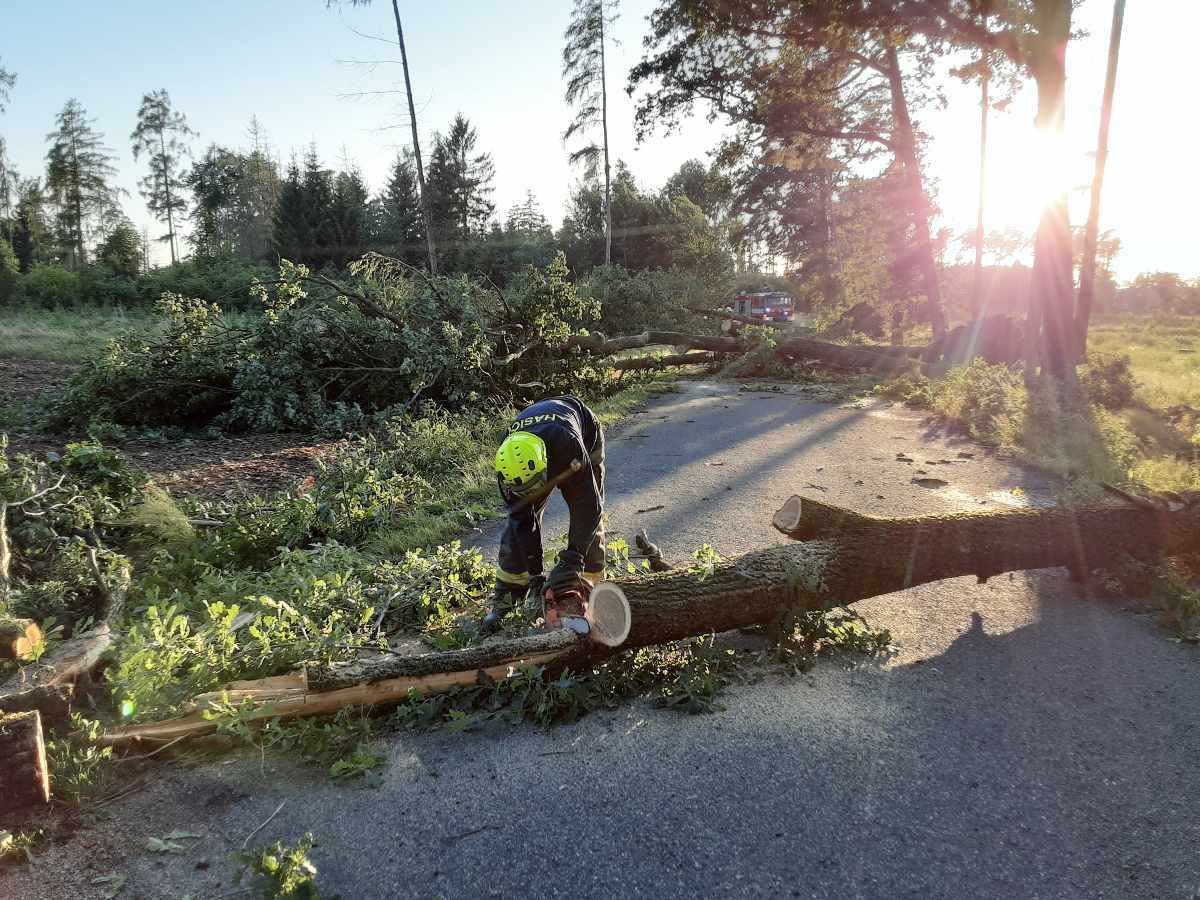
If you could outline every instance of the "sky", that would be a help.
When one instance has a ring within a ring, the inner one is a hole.
[[[328,10],[322,0],[196,0],[166,5],[135,0],[86,4],[23,3],[6,12],[0,63],[19,77],[0,127],[13,163],[26,176],[43,172],[47,133],[67,98],[78,97],[116,154],[126,213],[156,234],[166,229],[151,222],[135,185],[145,164],[133,161],[129,139],[142,93],[164,87],[197,132],[196,154],[209,144],[244,145],[246,124],[257,115],[281,160],[315,142],[324,163],[335,168],[345,156],[359,163],[373,189],[379,189],[397,149],[410,141],[396,46],[390,2]],[[423,147],[461,111],[478,129],[481,149],[492,153],[497,167],[494,200],[500,215],[533,190],[552,222],[560,221],[574,179],[561,137],[572,113],[562,99],[561,46],[571,0],[525,0],[520,5],[487,0],[444,0],[437,4],[400,2]],[[1200,183],[1192,162],[1200,135],[1200,121],[1179,98],[1178,66],[1194,52],[1192,36],[1200,29],[1200,4],[1185,0],[1142,0],[1127,7],[1101,227],[1115,229],[1124,244],[1115,266],[1120,279],[1159,269],[1200,276],[1199,242],[1185,225],[1185,212],[1200,208]],[[723,130],[698,113],[672,134],[657,134],[637,146],[633,131],[634,100],[626,96],[623,78],[642,55],[642,39],[654,0],[623,0],[610,59],[610,144],[646,187],[657,188],[688,158],[706,159]],[[951,84],[946,108],[917,111],[918,125],[932,137],[925,156],[926,174],[936,177],[942,224],[959,233],[974,226],[978,157],[978,88]],[[988,228],[1017,227],[1031,232],[1039,215],[1034,174],[1045,169],[1033,137],[1034,95],[1030,86],[1003,113],[993,113]],[[1111,15],[1110,0],[1084,0],[1075,22],[1090,33],[1068,48],[1068,137],[1063,159],[1073,185],[1090,182]],[[1087,191],[1073,192],[1073,222],[1086,217]]]

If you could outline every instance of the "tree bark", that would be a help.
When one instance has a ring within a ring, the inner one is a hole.
[[[609,355],[627,350],[661,345],[730,353],[743,353],[753,348],[754,344],[734,338],[687,334],[676,332],[647,331],[641,334],[607,339],[602,335],[573,335],[568,338],[565,346],[578,348],[595,353]]]
[[[68,719],[74,694],[74,684],[61,684],[36,688],[0,696],[0,713],[24,712],[36,710],[40,712],[43,722],[60,721]]]
[[[406,88],[414,155],[416,164],[421,207],[425,229],[428,258],[431,274],[437,274],[438,268],[435,246],[433,221],[431,207],[427,189],[422,158],[405,43],[397,0],[392,0],[392,4]]]
[[[1115,0],[1114,4],[1105,85],[1103,95],[1094,173],[1091,189],[1090,204],[1084,239],[1083,256],[1080,267],[1080,282],[1074,329],[1080,360],[1086,357],[1087,340],[1091,314],[1094,302],[1096,261],[1099,224],[1100,204],[1108,152],[1109,135],[1122,30],[1125,0]]]
[[[1031,285],[1031,305],[1036,308],[1041,327],[1040,347],[1042,371],[1055,377],[1065,377],[1072,369],[1077,356],[1073,338],[1073,252],[1065,184],[1042,212],[1036,239]],[[1069,41],[1072,0],[1037,0],[1034,13],[1037,31],[1030,68],[1037,84],[1038,98],[1037,125],[1052,147],[1062,141],[1065,126],[1066,46]],[[1031,317],[1029,333],[1036,336],[1036,321]]]
[[[0,769],[0,813],[10,813],[30,806],[48,803],[50,798],[49,772],[46,759],[40,714],[36,711],[14,713],[0,713],[0,760],[4,761]]]
[[[894,124],[893,135],[893,148],[896,158],[901,164],[910,200],[912,217],[917,230],[918,258],[929,309],[929,316],[935,339],[941,338],[947,331],[941,300],[937,266],[934,258],[930,226],[931,213],[923,184],[917,152],[915,135],[903,87],[903,79],[897,50],[892,42],[886,42],[887,75],[889,83]]]
[[[677,570],[613,581],[629,601],[633,621],[629,636],[619,648],[603,647],[565,630],[491,641],[476,647],[412,657],[390,656],[330,667],[310,666],[295,675],[229,685],[232,697],[262,702],[262,716],[300,716],[329,713],[342,706],[400,702],[414,689],[426,694],[475,683],[480,671],[495,680],[521,664],[582,671],[615,653],[710,633],[781,622],[798,611],[824,609],[946,578],[975,574],[981,580],[1007,571],[1065,566],[1078,576],[1125,554],[1148,559],[1157,553],[1186,553],[1200,548],[1200,501],[1171,510],[1145,505],[1080,509],[1032,509],[891,519],[868,516],[795,496],[773,518],[775,527],[800,542],[753,552],[722,563],[707,572]],[[170,739],[212,731],[215,726],[198,712],[172,721],[115,729],[103,738],[108,743]]]

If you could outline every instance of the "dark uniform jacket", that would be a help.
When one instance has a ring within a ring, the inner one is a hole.
[[[575,396],[561,396],[539,401],[521,412],[509,426],[509,432],[522,431],[536,435],[545,442],[548,456],[548,479],[553,480],[568,470],[573,461],[580,460],[584,467],[557,484],[569,508],[570,520],[567,548],[559,553],[559,564],[598,580],[603,575],[604,549],[602,524],[604,439],[600,424],[590,409]],[[527,586],[530,578],[543,573],[542,516],[552,491],[530,503],[506,493],[501,483],[501,491],[508,506],[508,522],[501,540],[498,581],[517,591]]]

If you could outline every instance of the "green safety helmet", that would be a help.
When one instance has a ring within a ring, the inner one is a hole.
[[[547,483],[548,456],[545,442],[539,436],[526,432],[517,431],[510,434],[501,444],[496,455],[496,469],[504,488],[515,495],[524,496],[540,490]]]

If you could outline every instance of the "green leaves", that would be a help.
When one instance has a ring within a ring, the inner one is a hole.
[[[169,853],[183,853],[188,848],[179,841],[194,839],[200,839],[202,835],[177,829],[161,837],[150,836],[144,844],[144,849],[149,852],[162,854]]]

